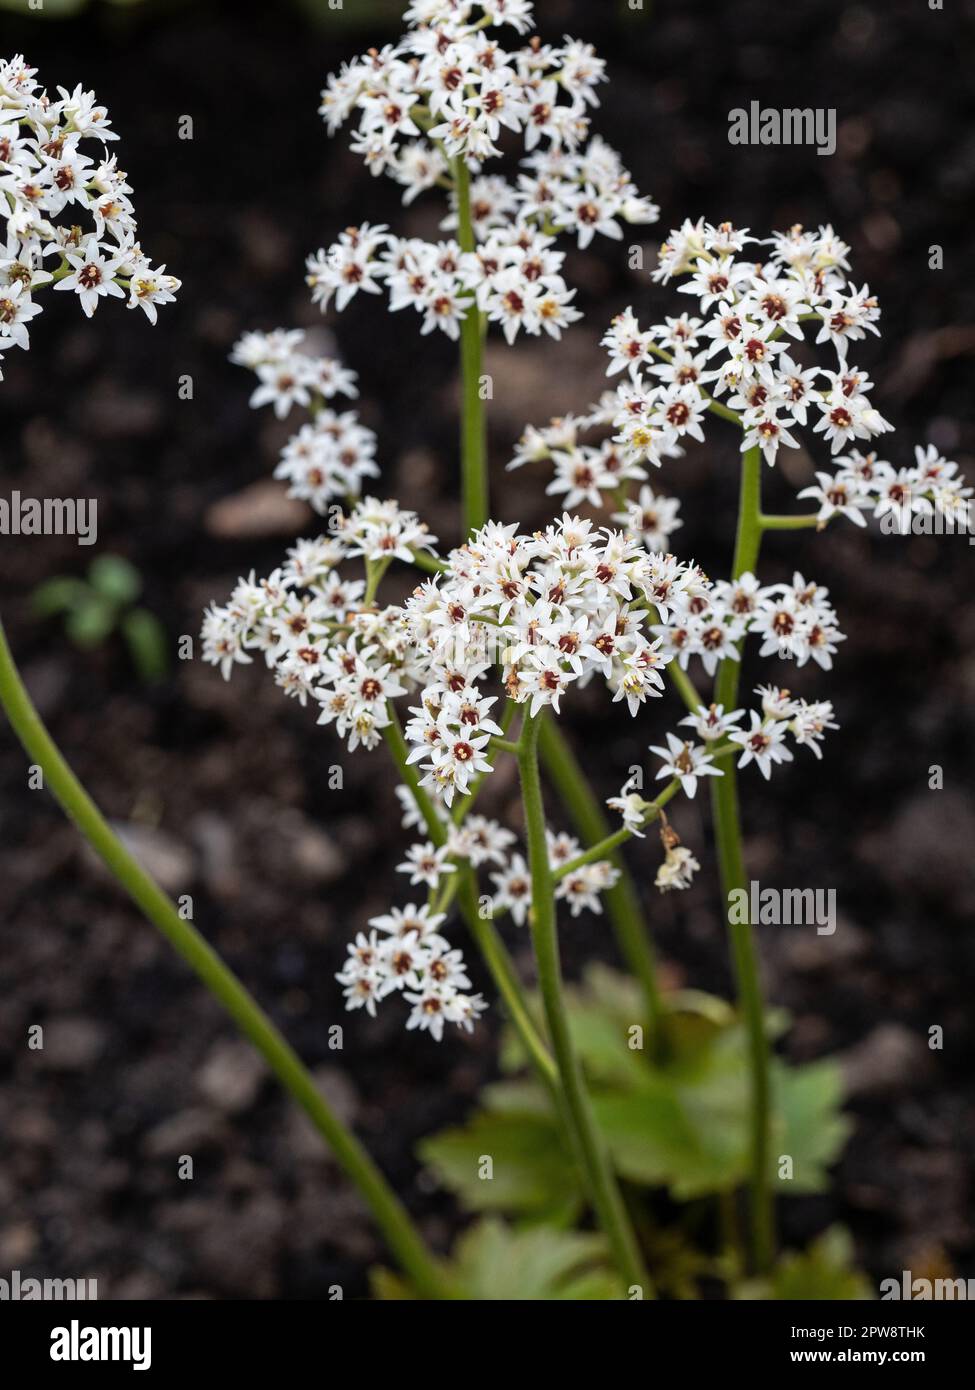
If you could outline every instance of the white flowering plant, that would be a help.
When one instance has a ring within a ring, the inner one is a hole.
[[[622,239],[622,224],[650,225],[659,213],[590,126],[606,72],[589,44],[538,40],[528,0],[414,0],[403,39],[351,62],[327,82],[320,111],[331,133],[353,121],[352,150],[414,198],[442,195],[444,239],[434,244],[361,223],[307,260],[312,302],[343,312],[359,293],[387,295],[391,314],[409,307],[458,344],[461,393],[458,544],[445,549],[411,507],[383,497],[375,434],[336,398],[356,399],[356,375],[297,330],[245,333],[231,358],[256,376],[251,405],[304,416],[274,472],[324,520],[320,534],[296,541],[270,575],[249,574],[203,617],[203,656],[227,677],[261,659],[277,685],[356,755],[391,758],[406,839],[387,911],[355,926],[336,985],[349,1011],[401,1008],[404,1026],[436,1041],[474,1030],[496,996],[505,1014],[504,1082],[489,1088],[467,1126],[425,1140],[421,1154],[480,1220],[446,1258],[433,1254],[395,1193],[259,1006],[114,837],[39,725],[3,643],[0,691],[12,722],[56,794],[129,892],[231,1014],[309,1115],[367,1201],[403,1274],[377,1276],[380,1296],[631,1298],[692,1294],[700,1277],[775,1279],[774,1197],[819,1189],[847,1131],[832,1066],[788,1067],[771,1052],[782,1018],[766,1010],[749,914],[726,914],[739,999],[734,1006],[695,991],[662,991],[643,905],[649,893],[620,856],[625,843],[660,838],[648,878],[661,893],[687,890],[706,851],[681,843],[679,806],[705,785],[711,793],[716,857],[725,903],[745,886],[737,773],[758,770],[757,788],[801,749],[818,759],[837,718],[822,685],[800,697],[776,677],[777,661],[826,679],[844,637],[826,588],[796,572],[789,583],[763,583],[758,558],[764,534],[892,515],[908,530],[916,513],[958,515],[971,493],[955,466],[929,447],[903,468],[861,451],[892,428],[869,402],[870,381],[849,359],[881,314],[874,296],[849,282],[849,250],[830,227],[754,236],[727,223],[686,222],[662,244],[653,282],[690,296],[687,307],[644,330],[629,307],[606,330],[607,375],[622,380],[581,412],[524,431],[509,466],[547,467],[558,512],[534,531],[491,510],[482,381],[484,335],[496,323],[514,352],[519,334],[559,336],[578,317],[558,240]],[[136,252],[124,185],[112,185],[120,210],[96,223],[93,242],[50,231],[45,217],[10,253],[12,343],[22,333],[39,257],[61,249],[55,283],[78,292],[88,313],[102,294],[127,294],[152,316],[177,286]],[[740,495],[731,570],[718,579],[671,552],[681,505],[651,483],[717,420],[739,432]],[[656,760],[648,786],[639,764],[603,808],[558,725],[564,707],[589,685],[604,699],[600,719],[633,731]],[[805,432],[810,448],[830,449],[805,511],[773,516],[761,509],[762,473]],[[558,915],[608,919],[628,974],[591,965],[574,987],[563,982]],[[713,1257],[648,1232],[649,1204],[662,1189],[678,1202],[711,1199],[723,1222]],[[504,759],[518,768],[521,820],[509,825],[474,808]],[[104,114],[85,94],[64,95],[57,163]],[[24,177],[59,186],[41,137],[52,128],[46,102],[18,157]],[[31,111],[14,70],[0,72],[0,118],[21,130]],[[740,700],[740,671],[751,646],[770,667],[753,695]],[[530,938],[538,990],[527,989],[505,935]],[[412,591],[397,600],[384,585],[393,566],[414,574]],[[72,160],[73,175],[99,193],[113,177]],[[748,1186],[748,1239],[733,1235],[741,1186]],[[504,1181],[481,1182],[477,1163],[487,1154]],[[672,689],[684,708],[650,723]],[[562,825],[546,815],[545,787],[568,818]],[[773,1164],[779,1148],[794,1160],[787,1183]],[[520,144],[511,177],[492,169]]]
[[[50,288],[75,294],[89,319],[104,298],[124,298],[129,308],[141,307],[151,322],[155,324],[159,306],[173,301],[180,282],[150,262],[140,245],[129,183],[106,144],[118,138],[107,112],[90,90],[60,88],[54,99],[36,82],[36,71],[19,55],[0,61],[0,186],[4,231],[0,257],[0,381],[4,356],[10,349],[29,349],[30,323],[43,311],[37,297]]]

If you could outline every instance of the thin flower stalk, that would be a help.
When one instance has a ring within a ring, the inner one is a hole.
[[[775,1226],[772,1187],[770,1050],[758,953],[753,924],[729,913],[727,919],[740,1007],[747,1034],[751,1097],[749,1113],[750,1145],[749,1175],[751,1251],[755,1270],[765,1274],[774,1260]],[[732,756],[726,756],[723,763],[724,776],[713,779],[711,791],[716,845],[723,900],[728,905],[735,890],[748,888],[742,845],[742,832],[736,770]],[[761,541],[761,452],[756,446],[742,455],[741,475],[732,580],[756,571]],[[714,689],[714,703],[726,709],[733,708],[737,699],[741,661],[726,659],[719,668]]]
[[[486,415],[482,390],[483,352],[485,321],[474,296],[460,326],[461,396],[461,461],[462,505],[465,533],[469,535],[485,524],[489,516],[489,495]],[[452,161],[458,220],[458,241],[463,252],[473,255],[476,245],[471,215],[470,174],[465,160],[459,156]]]
[[[538,759],[539,720],[529,714],[525,721],[518,757],[532,884],[531,931],[541,994],[566,1107],[596,1214],[609,1241],[617,1265],[630,1290],[638,1290],[643,1298],[652,1296],[651,1284],[605,1146],[597,1128],[582,1072],[572,1041],[564,995],[556,923],[554,885],[549,859]]]
[[[622,856],[616,849],[606,856],[619,875],[604,894],[607,912],[623,959],[640,986],[645,1014],[648,1048],[652,1056],[662,1057],[666,1050],[666,1016],[660,989],[654,948],[636,886]],[[553,718],[545,718],[539,730],[539,754],[546,776],[562,801],[578,834],[591,846],[605,841],[611,835],[610,824],[568,742]]]

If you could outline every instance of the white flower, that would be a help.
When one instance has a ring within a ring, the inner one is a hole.
[[[125,298],[125,290],[114,280],[122,259],[119,255],[106,254],[106,250],[92,236],[79,251],[66,251],[66,259],[73,269],[66,277],[55,284],[55,290],[74,291],[78,296],[84,313],[89,317],[93,315],[100,298],[106,296]]]
[[[165,273],[165,265],[153,269],[147,262],[132,273],[130,283],[129,308],[141,307],[152,324],[156,324],[158,317],[158,306],[173,302],[180,283],[176,278]]]
[[[817,483],[798,492],[799,499],[812,498],[819,502],[818,520],[824,524],[837,515],[842,515],[863,528],[867,524],[861,508],[869,502],[869,497],[855,486],[851,486],[840,476],[816,472]]]
[[[397,867],[397,871],[410,874],[410,884],[414,886],[422,883],[435,890],[443,876],[455,871],[456,867],[447,860],[448,850],[446,844],[436,848],[431,841],[411,845],[407,852],[406,860]]]
[[[683,846],[678,845],[667,849],[665,859],[658,869],[655,880],[655,886],[662,892],[685,889],[689,887],[696,872],[700,870],[700,865],[690,850]]]
[[[636,781],[635,777],[627,780],[617,797],[607,799],[606,805],[621,815],[624,827],[637,837],[643,838],[643,827],[650,804],[633,789]]]
[[[495,821],[478,815],[469,815],[460,826],[451,824],[449,832],[448,849],[452,857],[465,859],[475,867],[488,863],[503,865],[507,848],[515,841],[515,835]]]
[[[681,720],[681,725],[690,725],[705,742],[714,742],[725,737],[734,727],[744,713],[742,708],[725,713],[722,704],[712,704],[706,707],[702,705],[695,711]]]
[[[598,861],[580,867],[561,877],[556,884],[555,894],[556,900],[567,902],[573,918],[587,910],[601,915],[602,909],[599,894],[614,885],[619,877],[619,871],[607,861]]]
[[[766,780],[770,779],[772,764],[793,760],[793,756],[784,741],[788,725],[781,721],[763,720],[754,709],[751,713],[751,728],[747,730],[735,730],[729,735],[730,741],[739,745],[743,749],[738,761],[738,768],[744,767],[753,760]]]
[[[721,770],[713,765],[712,757],[703,747],[687,742],[668,732],[666,736],[668,747],[651,746],[651,750],[663,760],[661,768],[657,774],[657,780],[667,777],[679,779],[681,787],[687,796],[693,798],[697,789],[698,778],[702,776],[722,776]]]
[[[517,925],[523,925],[531,905],[532,893],[531,878],[526,864],[521,854],[515,854],[501,872],[490,874],[491,879],[495,886],[494,901],[494,912],[508,911]]]
[[[637,498],[628,500],[624,511],[613,515],[613,520],[625,526],[629,534],[638,538],[649,551],[663,551],[667,546],[669,538],[683,524],[678,515],[680,504],[679,500],[656,494],[651,485],[647,484],[640,488]]]
[[[808,747],[818,759],[822,757],[820,745],[826,730],[840,727],[832,720],[833,708],[831,701],[824,701],[809,703],[801,699],[796,705],[794,716],[790,727],[797,744]]]
[[[347,1009],[363,1008],[374,1017],[379,1003],[398,993],[413,1007],[406,1021],[407,1029],[421,1028],[429,1031],[439,1042],[445,1022],[452,1022],[469,1031],[486,1006],[481,996],[465,993],[471,987],[461,951],[453,949],[438,930],[445,917],[441,914],[432,914],[429,908],[410,905],[372,919],[370,935],[360,932],[348,948],[348,961],[335,978],[343,985]]]
[[[417,239],[399,239],[383,228],[357,228],[308,260],[308,281],[316,303],[344,308],[359,291],[389,292],[391,310],[411,305],[423,314],[422,332],[438,328],[455,338],[473,291],[478,309],[500,325],[510,343],[520,330],[557,337],[581,315],[571,302],[574,293],[559,273],[563,254],[548,250],[553,239],[537,227],[573,234],[582,248],[598,233],[619,240],[622,221],[651,223],[660,215],[652,201],[640,195],[618,157],[599,137],[589,138],[589,111],[597,105],[596,87],[605,79],[604,66],[589,45],[567,38],[561,47],[532,42],[508,52],[487,29],[500,24],[522,35],[533,27],[528,0],[496,0],[479,7],[451,0],[441,4],[417,2],[407,8],[408,29],[399,42],[357,58],[328,79],[319,109],[331,134],[351,118],[355,123],[351,145],[375,175],[386,174],[402,187],[404,203],[413,202],[422,191],[446,184],[451,207],[442,227],[453,232],[461,224],[451,160],[462,159],[468,168],[470,217],[477,247],[447,272],[433,275],[429,245]],[[503,134],[524,144],[516,182],[482,172],[482,165],[500,155]]]
[[[4,350],[12,344],[25,350],[29,348],[29,337],[26,325],[34,317],[41,312],[41,306],[32,302],[30,292],[21,280],[16,280],[0,291],[0,350]]]

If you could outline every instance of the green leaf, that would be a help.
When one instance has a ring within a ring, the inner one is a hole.
[[[140,678],[147,684],[162,679],[168,671],[168,650],[165,632],[158,620],[149,610],[140,607],[130,610],[122,619],[121,628]]]
[[[699,1096],[696,1103],[665,1077],[656,1077],[639,1090],[624,1094],[604,1094],[593,1099],[596,1116],[621,1176],[644,1186],[667,1186],[676,1199],[686,1200],[735,1187],[745,1170],[746,1138],[738,1113],[722,1114],[722,1107],[705,1105]]]
[[[70,609],[82,601],[89,593],[88,586],[80,579],[64,576],[53,578],[39,585],[32,593],[31,600],[33,611],[40,616],[47,617]]]
[[[64,624],[69,637],[78,647],[89,648],[97,646],[111,633],[115,625],[117,614],[113,605],[88,590],[82,602],[68,613]]]
[[[415,1300],[417,1296],[414,1290],[405,1277],[384,1267],[375,1267],[370,1272],[369,1276],[373,1294],[378,1301],[406,1301]]]
[[[142,591],[142,578],[133,565],[122,557],[113,555],[103,555],[94,560],[89,569],[89,578],[92,586],[101,596],[121,607],[134,602]]]
[[[423,1140],[417,1152],[468,1210],[502,1212],[563,1225],[577,1217],[582,1203],[577,1170],[564,1151],[558,1131],[550,1112],[497,1110],[478,1112],[465,1126],[447,1130]],[[485,1158],[491,1161],[491,1177],[482,1176]]]
[[[678,1057],[670,1068],[656,1072],[647,1067],[645,1081],[635,1092],[597,1095],[593,1104],[622,1176],[644,1185],[666,1185],[675,1199],[684,1201],[734,1188],[747,1177],[749,1085],[744,1031],[736,1025],[717,1034],[692,1057]],[[841,1086],[838,1070],[830,1061],[794,1068],[779,1062],[772,1064],[775,1153],[791,1156],[793,1177],[778,1182],[783,1195],[821,1191],[828,1183],[828,1166],[836,1159],[851,1129],[850,1121],[840,1112]]]
[[[463,1234],[455,1247],[453,1269],[468,1298],[481,1301],[594,1300],[622,1299],[625,1294],[621,1283],[606,1263],[606,1248],[602,1236],[556,1231],[543,1226],[517,1232],[496,1219],[485,1219]]]
[[[778,1186],[782,1194],[824,1191],[828,1183],[828,1167],[836,1160],[852,1130],[852,1121],[842,1113],[842,1077],[837,1064],[827,1060],[799,1067],[789,1067],[779,1064],[773,1068],[773,1094],[778,1131],[775,1136],[778,1151],[793,1158],[793,1175],[791,1179],[779,1179]]]
[[[748,1178],[750,1089],[747,1036],[728,1003],[697,991],[683,991],[667,998],[669,1059],[656,1066],[645,1051],[628,1047],[628,1030],[640,1015],[640,1000],[633,982],[601,965],[588,970],[583,984],[567,992],[571,1032],[591,1088],[595,1114],[621,1176],[640,1187],[665,1187],[679,1202],[733,1190]],[[782,1195],[822,1190],[827,1181],[827,1170],[849,1133],[850,1123],[840,1110],[841,1094],[838,1070],[829,1061],[796,1068],[774,1060],[772,1067],[774,1153],[792,1157],[793,1177],[777,1183]],[[551,1125],[548,1098],[532,1083],[509,1081],[489,1089],[482,1099],[491,1111],[528,1114]],[[783,1011],[769,1011],[766,1024],[773,1038],[787,1025]],[[508,1041],[504,1058],[509,1069],[526,1064],[518,1046]],[[500,1196],[490,1209],[525,1212],[529,1205],[505,1206]],[[464,1200],[474,1202],[469,1181],[464,1186]]]
[[[602,1236],[558,1231],[544,1226],[519,1231],[494,1218],[484,1218],[457,1239],[450,1261],[445,1264],[444,1273],[466,1300],[477,1301],[592,1301],[622,1300],[627,1296],[621,1281],[608,1265],[606,1246]],[[417,1298],[407,1279],[384,1268],[371,1271],[371,1282],[374,1296],[385,1301]]]
[[[788,1300],[863,1301],[874,1297],[868,1281],[853,1265],[853,1244],[848,1232],[843,1227],[835,1226],[826,1231],[803,1252],[791,1252],[784,1254],[769,1279],[745,1281],[732,1292],[738,1300]]]

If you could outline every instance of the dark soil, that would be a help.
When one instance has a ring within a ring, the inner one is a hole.
[[[297,7],[206,4],[95,9],[63,24],[2,16],[3,51],[24,50],[49,86],[93,85],[115,117],[149,252],[185,281],[157,329],[109,305],[89,325],[71,303],[50,306],[27,354],[8,354],[2,394],[4,494],[98,496],[101,552],[131,558],[173,646],[243,571],[271,569],[304,519],[276,533],[268,499],[251,506],[259,536],[217,537],[211,507],[268,476],[286,428],[248,410],[249,378],[226,358],[242,329],[319,324],[302,286],[303,257],[355,219],[432,231],[431,202],[403,213],[393,187],[370,179],[340,139],[330,143],[315,112],[325,73],[387,33],[350,13],[315,25]],[[787,1241],[799,1244],[838,1219],[853,1231],[860,1259],[875,1278],[928,1264],[975,1276],[971,1197],[975,810],[972,803],[975,618],[969,596],[972,552],[961,537],[898,539],[836,526],[823,536],[774,537],[765,555],[770,580],[797,568],[829,586],[848,635],[832,675],[796,673],[800,693],[833,698],[842,725],[821,762],[803,758],[765,784],[744,779],[749,871],[771,883],[835,887],[842,920],[834,938],[766,927],[761,940],[771,998],[793,1014],[784,1049],[797,1060],[844,1052],[856,1127],[828,1195],[791,1202],[781,1213]],[[98,1278],[101,1297],[323,1297],[334,1282],[359,1295],[381,1248],[356,1197],[212,1002],[93,862],[46,793],[27,791],[23,756],[8,735],[0,740],[2,930],[0,1271]],[[140,685],[120,644],[85,653],[29,613],[29,593],[45,577],[81,573],[93,553],[55,539],[2,540],[3,617],[30,687],[57,740],[109,816],[125,824],[170,892],[193,894],[195,920],[282,1025],[438,1245],[445,1246],[461,1219],[412,1157],[419,1137],[463,1115],[494,1068],[499,1010],[474,1034],[439,1046],[402,1030],[400,1012],[345,1017],[334,976],[349,936],[387,903],[401,844],[390,776],[381,754],[351,756],[253,667],[226,687],[213,669],[181,661],[158,687]],[[882,411],[899,426],[886,456],[909,463],[914,443],[932,441],[975,474],[971,389],[975,307],[969,255],[975,148],[968,93],[972,0],[933,12],[917,0],[842,3],[625,6],[544,1],[542,35],[591,37],[612,64],[598,126],[662,206],[662,229],[702,214],[766,230],[829,221],[854,247],[854,273],[882,298],[884,337],[864,350]],[[362,417],[380,433],[384,493],[413,504],[445,542],[455,540],[455,361],[447,340],[420,340],[411,321],[359,302],[331,324],[344,359],[360,373]],[[586,316],[561,346],[492,347],[497,513],[529,524],[546,518],[541,475],[502,469],[522,425],[587,404],[601,385],[600,333],[619,308],[674,313],[672,298],[627,269],[621,247],[607,243],[569,267]],[[701,801],[678,816],[707,870],[690,894],[648,902],[668,979],[728,993],[732,987]],[[718,575],[729,568],[736,451],[732,440],[698,451],[662,482],[685,500],[681,550]],[[728,146],[727,112],[756,98],[766,105],[836,106],[839,151]],[[569,702],[567,721],[603,794],[610,794],[661,726],[619,721],[585,697]],[[564,928],[568,967],[614,953],[601,923],[586,917]],[[769,509],[786,510],[813,463],[804,455],[769,478]],[[329,1052],[328,1027],[345,1024],[345,1051]],[[44,1051],[26,1049],[27,1028],[45,1025]],[[177,1157],[194,1156],[193,1184],[177,1180]],[[346,789],[328,791],[328,767],[341,763]],[[932,244],[944,246],[944,270],[927,269]],[[177,140],[177,121],[192,115],[193,141]],[[926,1047],[932,1026],[944,1029],[943,1051]],[[944,789],[928,789],[931,766],[943,767]],[[493,790],[501,809],[513,800],[511,784]],[[193,401],[177,396],[184,375],[193,377]],[[508,935],[527,972],[524,938]]]

